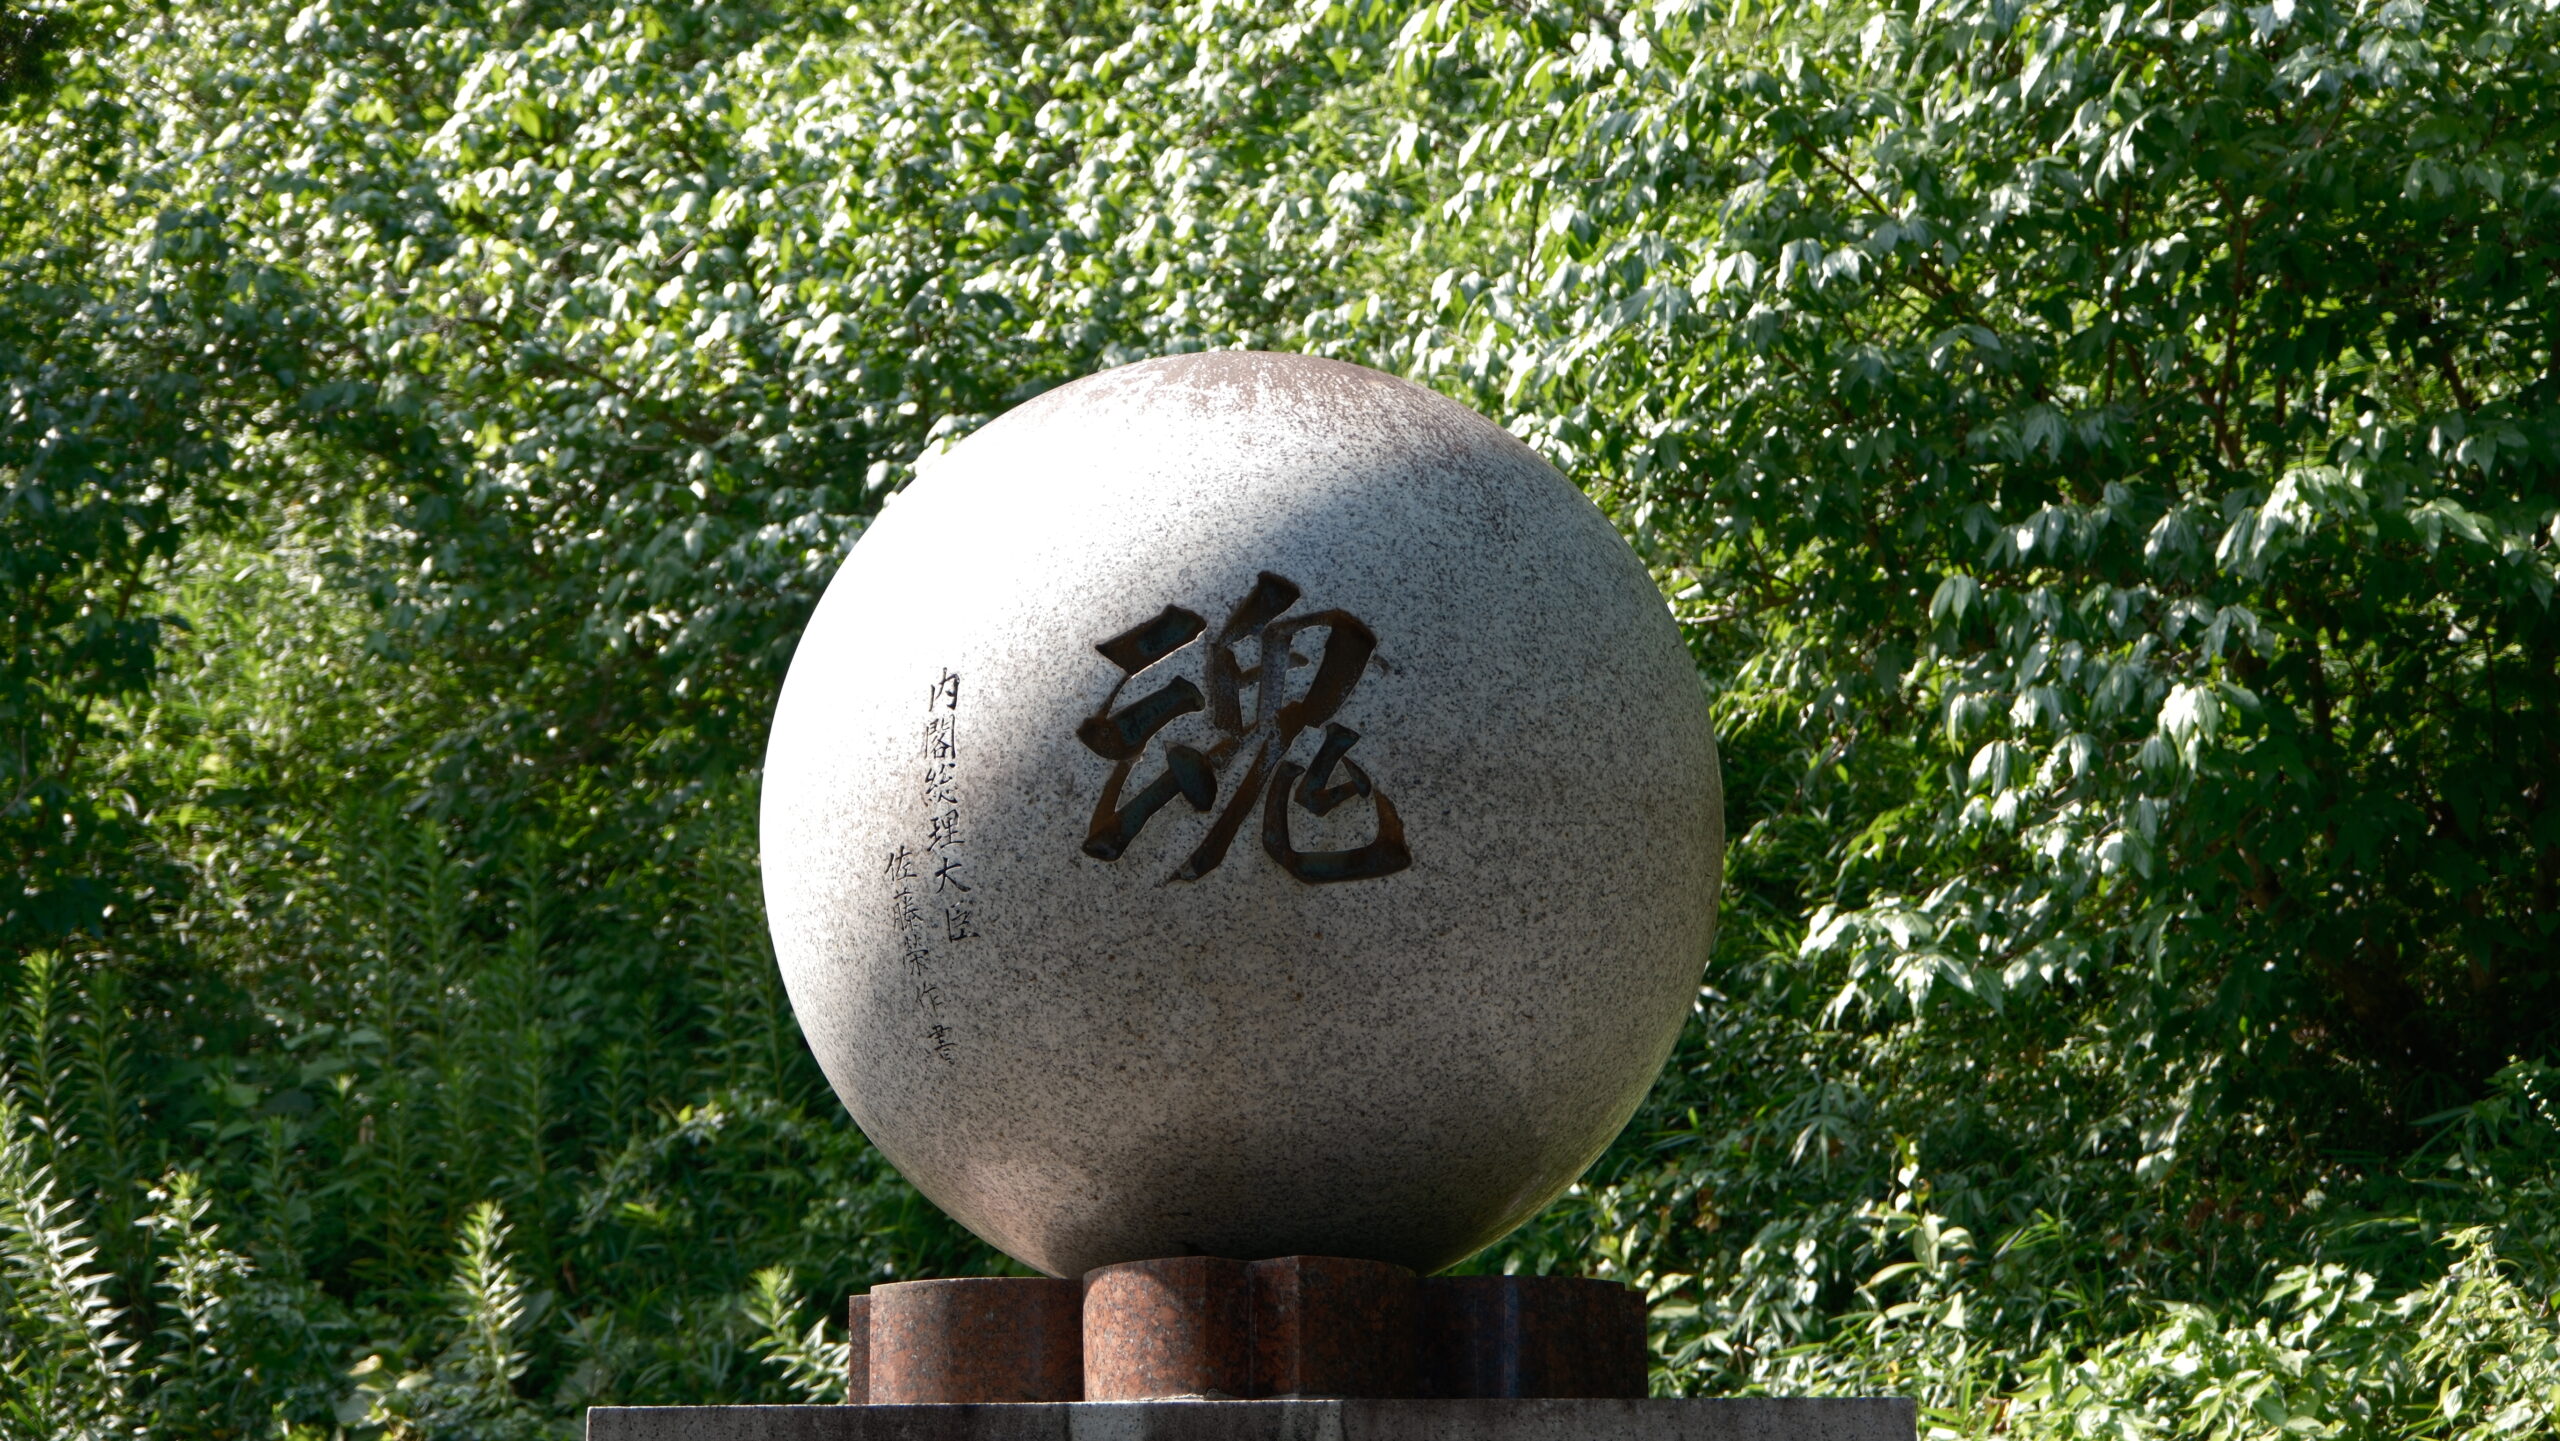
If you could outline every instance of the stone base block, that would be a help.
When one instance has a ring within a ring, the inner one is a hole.
[[[1071,1402],[1082,1398],[1081,1283],[1071,1280],[972,1277],[882,1284],[869,1292],[867,1314],[849,1307],[849,1333],[861,1344],[864,1380],[859,1393],[870,1403],[887,1405]]]
[[[1419,1280],[1411,1270],[1386,1263],[1339,1257],[1291,1256],[1251,1264],[1255,1389],[1246,1395],[1256,1398],[1394,1398],[1418,1395]]]
[[[1313,1400],[1094,1402],[1050,1404],[661,1407],[596,1407],[588,1412],[586,1441],[1915,1441],[1916,1407],[1908,1398],[1753,1398],[1696,1400],[1541,1399],[1533,1400]]]
[[[1599,1280],[1548,1276],[1435,1277],[1420,1284],[1419,1393],[1425,1398],[1643,1398],[1648,1390],[1647,1307],[1643,1294],[1628,1286]]]
[[[848,1304],[848,1404],[928,1404],[1300,1399],[1641,1399],[1647,1388],[1646,1307],[1641,1293],[1617,1283],[1553,1276],[1420,1277],[1392,1263],[1299,1255],[1254,1262],[1198,1256],[1125,1263],[1090,1271],[1081,1282],[1025,1278],[969,1278],[885,1284]]]
[[[1244,1261],[1198,1256],[1115,1265],[1086,1273],[1083,1309],[1084,1401],[1117,1401],[1162,1398],[1245,1399],[1267,1394],[1256,1375],[1253,1267]]]

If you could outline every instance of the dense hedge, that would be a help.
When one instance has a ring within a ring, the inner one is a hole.
[[[1002,1264],[916,1198],[851,1130],[800,1048],[761,940],[750,815],[762,721],[815,589],[920,458],[1023,397],[1113,362],[1211,346],[1307,349],[1401,371],[1497,415],[1590,490],[1652,565],[1716,699],[1735,836],[1725,932],[1672,1072],[1587,1184],[1472,1266],[1597,1269],[1649,1288],[1664,1391],[1905,1389],[1955,1433],[2497,1435],[2555,1424],[2555,929],[2560,899],[2560,16],[2518,4],[1677,3],[696,5],[95,0],[0,14],[0,831],[12,849],[0,1048],[0,1434],[558,1434],[587,1402],[826,1395],[831,1300],[872,1281]]]

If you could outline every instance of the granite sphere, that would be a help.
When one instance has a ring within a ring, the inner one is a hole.
[[[1718,764],[1701,686],[1676,625],[1643,566],[1597,507],[1513,436],[1445,397],[1362,367],[1300,356],[1215,352],[1126,365],[1040,395],[967,437],[885,507],[830,585],[794,657],[771,733],[761,820],[771,930],[796,1014],[832,1085],[871,1140],[927,1196],[1002,1251],[1056,1276],[1166,1255],[1336,1255],[1439,1270],[1500,1237],[1570,1185],[1644,1097],[1692,1006],[1711,941],[1723,848]]]

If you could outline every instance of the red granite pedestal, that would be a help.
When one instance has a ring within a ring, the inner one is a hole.
[[[892,1405],[991,1402],[1053,1402],[1082,1400],[1081,1283],[1070,1280],[977,1277],[883,1284],[849,1306],[849,1330],[864,1343],[849,1359],[848,1390],[858,1375],[861,1402]]]
[[[1282,1399],[1295,1398],[1406,1399],[1640,1398],[1646,1394],[1645,1304],[1629,1286],[1575,1278],[1515,1276],[1422,1278],[1399,1266],[1347,1258],[1302,1256],[1254,1262],[1208,1257],[1171,1258],[1105,1267],[1076,1280],[977,1278],[887,1284],[850,1302],[848,1400],[858,1404]]]

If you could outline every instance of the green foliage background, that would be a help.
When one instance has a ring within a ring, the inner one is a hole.
[[[1532,1],[600,5],[581,0],[9,0],[0,34],[0,818],[13,869],[0,898],[0,1436],[567,1436],[587,1403],[830,1397],[834,1301],[872,1282],[1005,1265],[917,1198],[847,1124],[801,1048],[762,939],[751,820],[762,721],[817,588],[919,459],[1022,398],[1110,363],[1209,346],[1312,350],[1398,371],[1477,405],[1556,459],[1623,527],[1687,628],[1726,743],[1732,889],[1695,1020],[1650,1103],[1584,1184],[1472,1267],[1596,1270],[1648,1289],[1663,1393],[1905,1391],[1947,1435],[2492,1437],[2560,1426],[2560,966],[2560,16],[2544,3],[1673,0],[1622,7]]]

